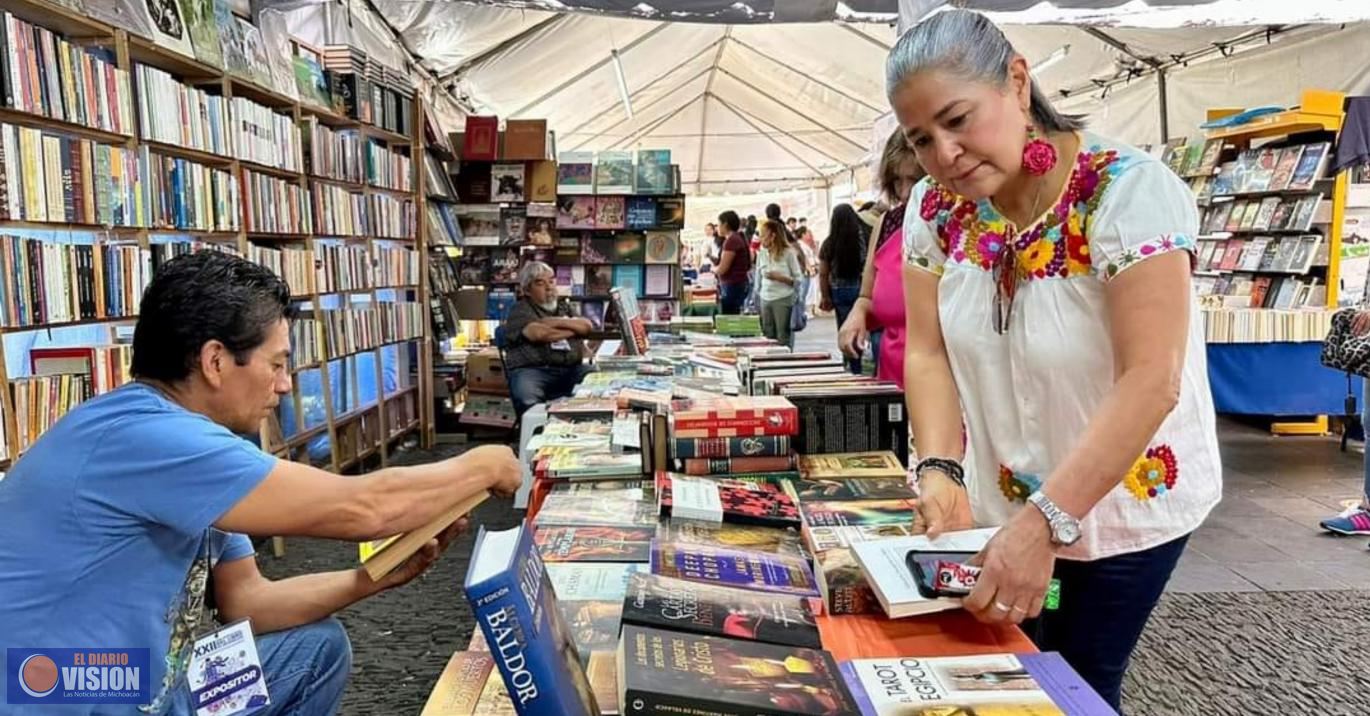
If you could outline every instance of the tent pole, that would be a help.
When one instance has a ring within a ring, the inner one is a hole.
[[[766,138],[812,171],[818,178],[823,176],[822,171],[776,139],[770,133],[765,133]],[[715,95],[706,95],[713,99],[759,132],[764,132],[758,124],[724,100]],[[764,123],[772,129],[788,136],[785,132],[757,117],[758,122]]]
[[[630,121],[625,115],[612,124],[572,146],[569,151],[575,151],[598,138],[602,137],[612,130]],[[637,108],[634,116],[643,114],[647,109],[665,100],[673,98],[675,94],[667,93]],[[709,73],[711,69],[707,67],[686,80],[680,83],[680,87],[688,86]],[[588,122],[579,126],[566,135],[569,144],[569,137],[578,135],[580,129],[584,127]],[[621,107],[621,103],[612,106],[602,114]],[[598,116],[590,121],[598,120]],[[636,98],[631,94],[629,98]]]
[[[1157,80],[1160,129],[1160,140],[1163,144],[1169,141],[1168,110],[1167,71],[1163,68],[1158,68],[1156,72],[1157,76]]]
[[[611,62],[613,56],[606,55],[604,59],[599,61],[530,102],[507,115],[508,118],[516,118],[524,113],[563,91]],[[663,22],[617,50],[621,58],[630,50],[655,36],[669,27],[671,23]]]

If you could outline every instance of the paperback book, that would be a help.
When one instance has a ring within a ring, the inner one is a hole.
[[[982,713],[1009,716],[1112,716],[1116,714],[1065,661],[1058,652],[1035,654],[989,654],[973,656],[931,657],[908,656],[879,659],[860,659],[841,663],[840,670],[864,716],[901,716],[914,713]]]
[[[811,648],[821,648],[816,616],[806,599],[784,594],[773,594],[704,584],[657,575],[637,573],[631,577],[622,612],[622,623],[701,634]]]

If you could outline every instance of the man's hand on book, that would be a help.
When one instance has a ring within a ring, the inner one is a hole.
[[[376,582],[377,591],[382,591],[405,585],[429,569],[456,538],[467,531],[469,527],[469,519],[464,517],[455,522],[436,538],[426,543],[403,564]]]
[[[475,448],[464,453],[456,458],[462,475],[473,475],[485,482],[492,493],[504,497],[512,497],[522,485],[522,472],[520,464],[510,447],[489,445]]]

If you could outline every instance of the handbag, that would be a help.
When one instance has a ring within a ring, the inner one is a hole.
[[[1322,365],[1337,370],[1364,377],[1370,377],[1370,334],[1356,336],[1351,326],[1360,309],[1354,308],[1345,308],[1334,313],[1330,321],[1330,327],[1324,340],[1320,358]]]

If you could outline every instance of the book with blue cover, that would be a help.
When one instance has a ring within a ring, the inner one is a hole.
[[[597,716],[600,712],[591,686],[581,665],[581,658],[558,606],[552,585],[530,531],[521,525],[504,531],[479,530],[464,586],[464,591],[519,716]]]

